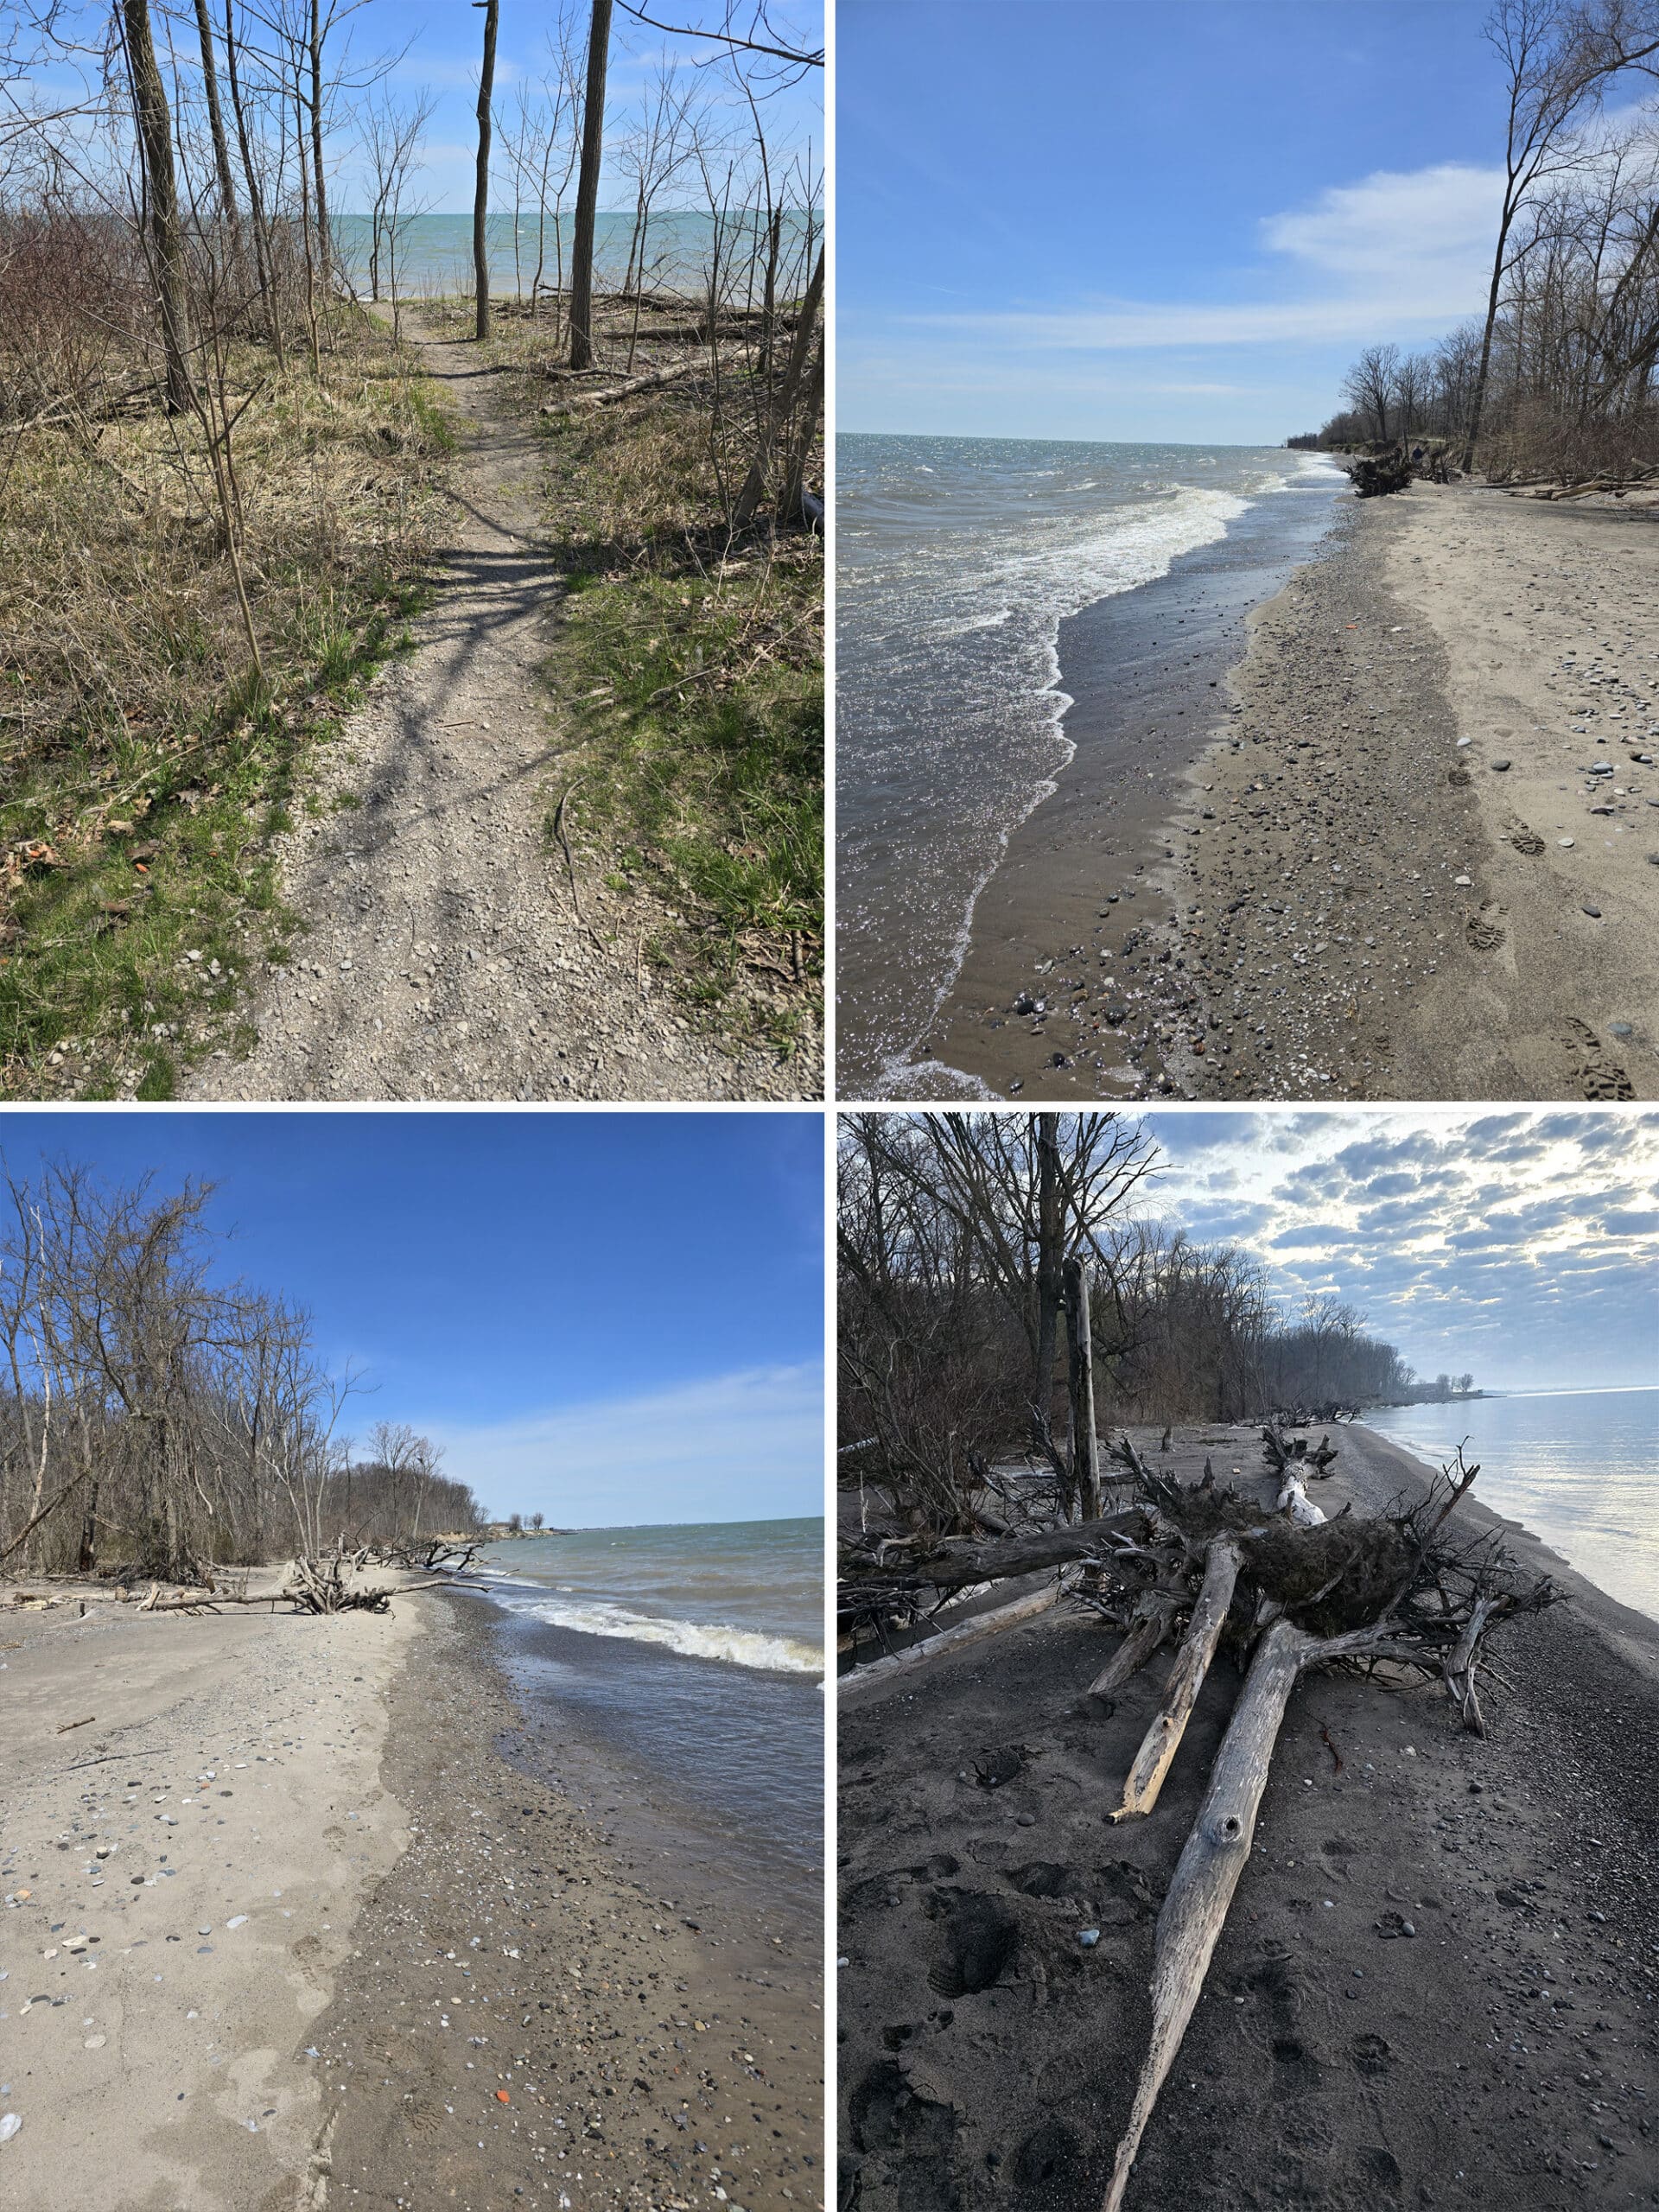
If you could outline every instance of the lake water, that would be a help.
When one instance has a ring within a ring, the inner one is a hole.
[[[719,229],[707,211],[661,211],[652,215],[645,240],[647,288],[692,294],[704,289],[716,242],[740,300],[747,297],[750,263],[756,263],[754,286],[758,302],[764,267],[754,213],[741,212],[724,219]],[[493,291],[529,296],[540,258],[543,284],[553,286],[559,273],[561,245],[567,281],[574,227],[573,213],[540,223],[534,209],[517,214],[510,208],[493,211],[486,220]],[[472,293],[473,238],[471,213],[433,213],[411,218],[397,247],[399,295]],[[594,277],[600,289],[620,288],[627,270],[634,238],[633,212],[600,212],[595,218]],[[358,289],[367,296],[372,222],[364,213],[334,218],[335,242]],[[782,251],[783,268],[796,274],[822,235],[822,220],[802,214],[786,217]]]
[[[1255,527],[1305,528],[1313,502],[1324,510],[1346,481],[1326,458],[1280,449],[849,435],[836,440],[838,1035],[843,1096],[905,1094],[909,1048],[926,1027],[961,963],[975,901],[1012,832],[1049,793],[1071,757],[1057,648],[1060,623],[1095,602],[1157,581],[1184,556],[1223,538],[1248,515]]]
[[[1659,1388],[1637,1389],[1501,1395],[1452,1403],[1374,1409],[1365,1414],[1365,1424],[1437,1466],[1449,1460],[1461,1441],[1482,1469],[1473,1493],[1492,1510],[1524,1524],[1599,1587],[1632,1608],[1659,1619]]]
[[[650,1778],[653,1793],[676,1801],[709,1830],[786,1868],[817,1871],[822,1866],[823,1828],[823,1521],[817,1519],[587,1530],[487,1546],[479,1555],[492,1600],[503,1611],[505,1661],[527,1698]]]

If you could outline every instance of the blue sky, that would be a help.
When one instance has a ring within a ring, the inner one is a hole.
[[[1146,1205],[1201,1242],[1240,1243],[1264,1262],[1279,1300],[1294,1311],[1307,1294],[1332,1294],[1364,1311],[1374,1332],[1395,1344],[1421,1375],[1471,1370],[1482,1387],[1542,1389],[1659,1384],[1659,1119],[1617,1112],[1459,1109],[1441,1112],[1153,1113],[1147,1122],[1168,1158]]]
[[[424,166],[412,194],[431,213],[471,213],[474,186],[482,11],[463,0],[364,0],[343,16],[333,48],[345,77],[360,84],[379,61],[391,62],[386,88],[404,104],[429,90],[436,103],[423,144]],[[732,74],[728,51],[702,37],[668,36],[631,18],[619,0],[613,16],[607,104],[607,162],[601,190],[601,209],[632,207],[633,189],[619,161],[624,138],[662,64],[674,62],[713,105],[715,131],[752,142],[751,116]],[[521,93],[532,99],[554,66],[551,54],[562,21],[570,27],[575,53],[585,60],[588,0],[500,0],[493,115],[499,169]],[[56,50],[31,76],[34,92],[48,111],[72,101],[96,81],[109,13],[102,0],[67,0],[57,22],[72,51]],[[773,161],[811,146],[821,170],[823,153],[823,71],[810,69],[797,85],[764,80],[765,63],[750,62],[749,68]],[[347,89],[327,151],[336,211],[361,213],[370,203],[351,112],[361,93]],[[823,40],[822,0],[772,0],[772,23],[784,38],[816,48]],[[723,20],[723,0],[640,0],[662,23],[693,29]],[[188,10],[168,17],[155,12],[157,41],[171,36],[178,68],[196,96],[194,23]],[[690,169],[663,194],[663,207],[697,205],[702,187]]]
[[[1484,305],[1499,188],[1503,83],[1480,33],[1487,0],[841,0],[837,16],[838,423],[845,430],[1274,444],[1334,412],[1342,371],[1365,342],[1421,346]]]
[[[35,1112],[18,1107],[5,1115],[0,1151],[11,1174],[29,1176],[45,1157],[86,1162],[108,1180],[214,1181],[213,1225],[232,1232],[221,1268],[311,1307],[321,1351],[336,1366],[352,1360],[377,1388],[351,1402],[343,1427],[361,1440],[378,1420],[404,1421],[445,1445],[447,1471],[470,1482],[493,1511],[543,1510],[556,1526],[785,1517],[823,1511],[823,1122],[816,1114],[463,1114]]]

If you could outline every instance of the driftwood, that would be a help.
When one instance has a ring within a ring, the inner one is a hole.
[[[902,1553],[902,1567],[893,1562],[898,1548],[890,1543],[884,1547],[884,1561],[895,1589],[926,1586],[950,1590],[1088,1560],[1105,1544],[1145,1534],[1145,1516],[1136,1508],[1090,1521],[1033,1531],[984,1543],[966,1540],[948,1540],[931,1547],[918,1546]]]
[[[1161,1579],[1180,1573],[1179,1549],[1192,1555],[1193,1531],[1218,1518],[1224,1527],[1204,1548],[1202,1580],[1162,1707],[1135,1754],[1116,1819],[1145,1809],[1154,1801],[1224,1627],[1231,1627],[1249,1655],[1244,1681],[1156,1924],[1152,1983],[1152,2032],[1103,2207],[1119,2212],[1141,2139],[1199,1996],[1224,1917],[1249,1857],[1274,1749],[1296,1681],[1313,1666],[1385,1662],[1442,1681],[1471,1732],[1484,1732],[1475,1685],[1482,1638],[1497,1621],[1553,1602],[1549,1583],[1522,1586],[1500,1541],[1491,1538],[1459,1552],[1440,1533],[1479,1470],[1458,1456],[1421,1507],[1401,1512],[1227,1529],[1251,1515],[1248,1501],[1208,1484],[1176,1496],[1161,1477],[1153,1510],[1172,1534],[1147,1548],[1167,1553]],[[1287,1478],[1306,1500],[1299,1473]]]
[[[1070,1586],[1077,1570],[1063,1570],[1054,1583],[963,1621],[939,1633],[860,1666],[838,1680],[838,1693],[842,1698],[882,1684],[938,1656],[966,1647],[1050,1610]]]
[[[565,400],[544,404],[538,411],[543,416],[562,415],[588,407],[599,407],[672,382],[692,373],[700,365],[696,360],[686,360],[661,366],[641,373],[605,390],[579,394]]]
[[[1180,1743],[1227,1620],[1243,1554],[1237,1541],[1224,1535],[1207,1547],[1202,1584],[1184,1637],[1166,1684],[1164,1700],[1132,1762],[1120,1806],[1111,1816],[1114,1822],[1151,1811]]]

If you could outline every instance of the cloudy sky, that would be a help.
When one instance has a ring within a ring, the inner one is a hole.
[[[1501,187],[1503,85],[1481,32],[1488,0],[841,0],[837,16],[838,398],[843,430],[1274,444],[1334,412],[1344,367],[1372,340],[1420,347],[1484,307]]]
[[[1372,1114],[1161,1112],[1147,1119],[1169,1161],[1147,1205],[1201,1240],[1241,1243],[1268,1264],[1277,1295],[1293,1307],[1308,1293],[1332,1293],[1364,1311],[1375,1332],[1396,1344],[1420,1374],[1472,1370],[1478,1385],[1510,1389],[1571,1389],[1659,1383],[1659,1118],[1597,1111],[1417,1110]]]

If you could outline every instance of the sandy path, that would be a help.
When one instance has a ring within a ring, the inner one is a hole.
[[[568,878],[549,856],[543,832],[557,746],[555,702],[538,677],[560,585],[539,537],[542,466],[534,429],[514,416],[471,343],[423,337],[426,373],[441,391],[462,441],[448,474],[454,522],[431,606],[413,625],[415,651],[380,672],[365,702],[317,765],[320,811],[278,843],[283,896],[308,926],[289,965],[268,970],[248,1011],[258,1039],[250,1058],[213,1053],[183,1096],[240,1101],[754,1097],[799,1096],[789,1073],[764,1053],[726,1052],[695,1033],[645,979],[633,937],[601,947],[575,915]],[[584,883],[584,909],[593,919],[603,894]]]
[[[403,1850],[407,1824],[379,1780],[388,1691],[421,1622],[412,1601],[384,1616],[148,1618],[107,1604],[41,1614],[3,1613],[5,1730],[0,1752],[3,1860],[0,1866],[0,2107],[22,2121],[0,2150],[0,2198],[20,2208],[73,2203],[96,2212],[262,2212],[322,2202],[317,2148],[326,2121],[322,2066],[305,2053],[346,1955],[360,1898]]]
[[[1128,2212],[1249,2212],[1269,2206],[1348,2212],[1413,2205],[1535,2212],[1650,2202],[1659,2184],[1659,2117],[1654,2107],[1659,1922],[1647,1868],[1659,1742],[1659,1628],[1604,1598],[1527,1537],[1516,1550],[1566,1585],[1571,1602],[1493,1638],[1488,1741],[1465,1736],[1443,1694],[1321,1674],[1298,1688],[1274,1758],[1252,1854],[1128,2193]],[[990,2206],[1094,2212],[1145,2047],[1152,1928],[1238,1683],[1230,1664],[1217,1662],[1154,1815],[1116,1828],[1103,1817],[1160,1694],[1164,1669],[1149,1666],[1105,1717],[1075,1706],[1115,1639],[1065,1605],[849,1701],[842,1715],[840,2010],[842,2184],[868,2212],[963,2212]],[[1319,1499],[1326,1511],[1421,1490],[1420,1466],[1380,1436],[1351,1430]],[[1264,1497],[1260,1445],[1248,1428],[1179,1430],[1169,1465],[1190,1482],[1205,1460]],[[1410,1921],[1410,1940],[1390,1938],[1389,1913]]]

